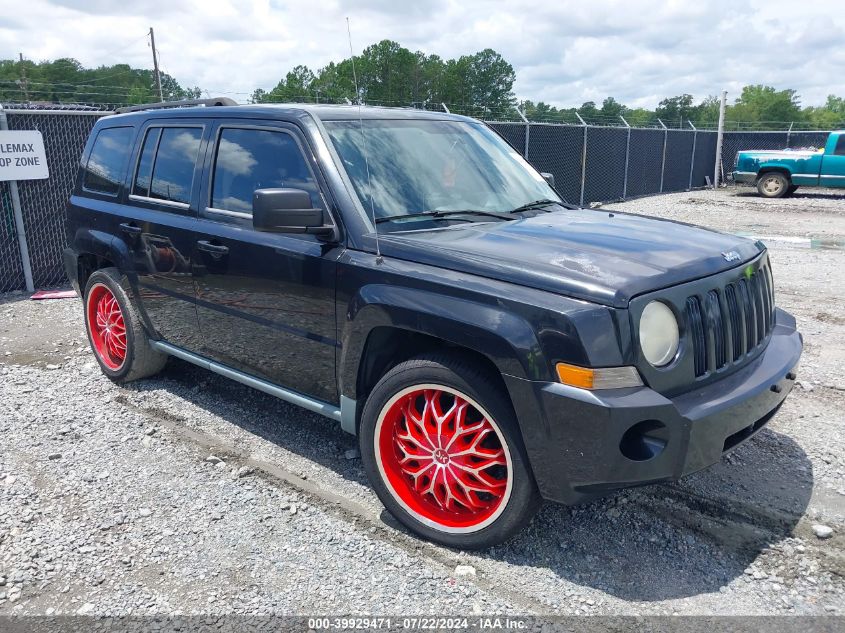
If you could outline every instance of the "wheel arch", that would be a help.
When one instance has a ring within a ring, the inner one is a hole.
[[[768,173],[777,172],[781,173],[786,176],[790,183],[792,178],[792,173],[789,168],[779,165],[763,165],[758,169],[757,180],[758,180]]]
[[[377,326],[371,330],[364,345],[356,374],[356,397],[363,403],[377,383],[393,366],[410,359],[430,352],[444,352],[471,363],[487,376],[494,385],[507,393],[506,384],[498,367],[492,359],[479,351],[465,345],[460,345],[429,334],[393,326]]]
[[[342,396],[357,403],[356,423],[370,390],[391,367],[422,353],[445,348],[472,361],[488,374],[509,394],[504,375],[535,380],[547,379],[549,370],[534,331],[525,320],[498,307],[417,289],[388,286],[370,286],[361,290],[350,304],[342,334],[342,345],[338,368],[339,389]]]
[[[76,254],[76,279],[81,295],[88,280],[93,271],[108,267],[115,267],[124,272],[131,270],[131,257],[127,247],[121,240],[115,240],[113,235],[102,231],[87,229],[81,229],[74,235],[73,250]]]

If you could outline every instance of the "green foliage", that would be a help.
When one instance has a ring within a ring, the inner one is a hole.
[[[594,125],[620,125],[622,116],[631,126],[656,126],[658,117],[668,127],[688,127],[690,122],[699,128],[715,128],[719,119],[719,98],[710,95],[697,103],[689,93],[662,99],[655,110],[629,107],[608,96],[600,105],[591,100],[576,108],[563,108],[528,100],[517,103],[512,89],[516,78],[512,65],[492,48],[449,60],[409,49],[387,39],[369,46],[353,62],[360,92],[356,94],[352,58],[330,63],[315,72],[303,65],[294,66],[271,90],[255,88],[249,102],[309,102],[338,103],[359,101],[371,105],[408,106],[437,109],[445,102],[451,111],[487,119],[520,121],[520,111],[531,121],[578,124],[580,119]],[[119,64],[89,69],[70,57],[43,62],[0,60],[0,102],[32,102],[122,105],[158,101],[152,71]],[[726,110],[726,129],[808,129],[845,128],[845,98],[831,94],[824,105],[802,108],[797,91],[749,84]],[[201,88],[183,88],[172,76],[162,73],[162,90],[165,101],[200,97]]]
[[[0,60],[0,102],[31,102],[120,105],[145,103],[159,100],[154,85],[153,70],[135,69],[126,64],[118,64],[91,69],[84,68],[76,59],[64,58],[52,61],[35,62],[29,61]],[[175,100],[200,97],[199,87],[185,89],[170,75],[161,72],[162,92],[165,100]]]
[[[796,91],[790,89],[779,91],[772,87],[761,85],[744,86],[740,96],[730,110],[730,118],[737,121],[750,122],[772,122],[803,121],[804,117]]]
[[[514,104],[513,85],[515,78],[513,67],[496,51],[489,49],[454,59],[444,60],[437,55],[427,55],[421,51],[413,52],[390,40],[383,40],[364,49],[361,55],[354,58],[354,72],[351,58],[331,63],[314,73],[305,66],[296,66],[269,92],[259,88],[252,95],[252,102],[323,102],[334,103],[359,100],[370,105],[437,107],[444,102],[449,104],[452,110],[480,116],[508,112]],[[355,93],[354,76],[357,76],[359,95]]]
[[[661,100],[654,111],[641,108],[632,109],[618,102],[612,97],[606,98],[599,109],[594,101],[585,102],[580,108],[559,109],[541,101],[536,104],[529,100],[523,101],[518,106],[529,120],[549,122],[578,123],[576,111],[587,124],[606,125],[621,125],[621,115],[631,127],[658,126],[658,119],[670,128],[688,128],[690,123],[701,129],[715,128],[718,124],[720,102],[717,96],[709,96],[696,104],[692,95],[684,94]],[[810,129],[827,130],[845,127],[845,98],[830,94],[824,106],[801,108],[798,94],[793,90],[777,90],[769,86],[756,85],[745,87],[734,103],[726,106],[726,130],[747,129],[788,129],[791,124],[796,129]]]
[[[697,117],[697,109],[693,102],[693,96],[689,94],[683,94],[683,95],[667,98],[660,101],[654,115],[661,120],[665,125],[679,128],[684,126],[684,120],[690,120]]]

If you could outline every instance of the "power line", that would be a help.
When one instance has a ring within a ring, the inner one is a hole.
[[[145,32],[142,36],[135,39],[126,44],[110,52],[105,54],[104,57],[109,57],[116,53],[121,52],[133,44],[142,39],[146,39],[148,36],[148,32]]]

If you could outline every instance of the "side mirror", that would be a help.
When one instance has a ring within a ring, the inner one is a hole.
[[[547,183],[548,184],[553,188],[555,187],[555,179],[553,174],[551,173],[545,172],[541,172],[541,175]]]
[[[253,211],[252,216],[253,228],[259,231],[285,233],[308,233],[323,236],[333,235],[335,231],[334,225],[324,225],[324,213],[322,209],[312,207],[310,196],[306,191],[296,189],[280,188],[256,190],[253,195]]]

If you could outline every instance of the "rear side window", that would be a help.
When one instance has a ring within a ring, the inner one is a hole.
[[[147,131],[132,189],[133,194],[169,202],[189,205],[195,168],[202,136],[202,128],[194,127],[151,127]]]
[[[293,188],[307,191],[315,208],[322,208],[318,187],[296,140],[287,132],[255,129],[223,128],[220,134],[214,168],[211,206],[215,209],[251,214],[254,190],[265,188]]]
[[[161,132],[161,128],[150,128],[147,132],[133,186],[132,193],[136,195],[148,197],[150,186],[152,170],[156,151]]]
[[[845,156],[845,132],[839,136],[834,152],[835,155]]]
[[[107,128],[99,130],[85,168],[82,185],[85,190],[114,196],[118,194],[124,175],[133,137],[134,128],[129,127]]]

